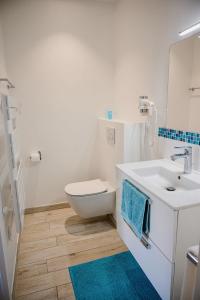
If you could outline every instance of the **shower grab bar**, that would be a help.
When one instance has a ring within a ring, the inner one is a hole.
[[[186,256],[189,260],[191,262],[195,265],[199,264],[198,263],[198,257],[196,257],[193,253],[192,254],[189,250]]]
[[[7,82],[8,85],[7,86],[8,89],[15,88],[15,87],[8,78],[0,78],[0,82]]]

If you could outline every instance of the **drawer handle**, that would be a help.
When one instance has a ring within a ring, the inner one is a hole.
[[[141,242],[147,249],[151,249],[151,246],[148,242],[144,237],[141,238]]]

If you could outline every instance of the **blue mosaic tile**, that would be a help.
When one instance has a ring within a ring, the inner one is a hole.
[[[180,130],[171,129],[165,128],[159,128],[158,131],[158,136],[163,137],[169,139],[177,140],[179,141],[186,142],[191,144],[200,145],[200,133],[194,132],[188,132]]]

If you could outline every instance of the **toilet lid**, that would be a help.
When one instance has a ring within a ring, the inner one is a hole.
[[[98,194],[103,193],[107,191],[107,187],[104,184],[100,179],[96,179],[96,180],[85,181],[83,182],[79,182],[68,184],[65,188],[65,192],[70,195],[73,196],[82,196]]]

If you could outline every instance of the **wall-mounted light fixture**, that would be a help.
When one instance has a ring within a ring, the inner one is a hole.
[[[179,32],[179,36],[181,36],[181,37],[189,34],[195,31],[200,30],[200,22],[197,23],[188,28],[183,31]]]

